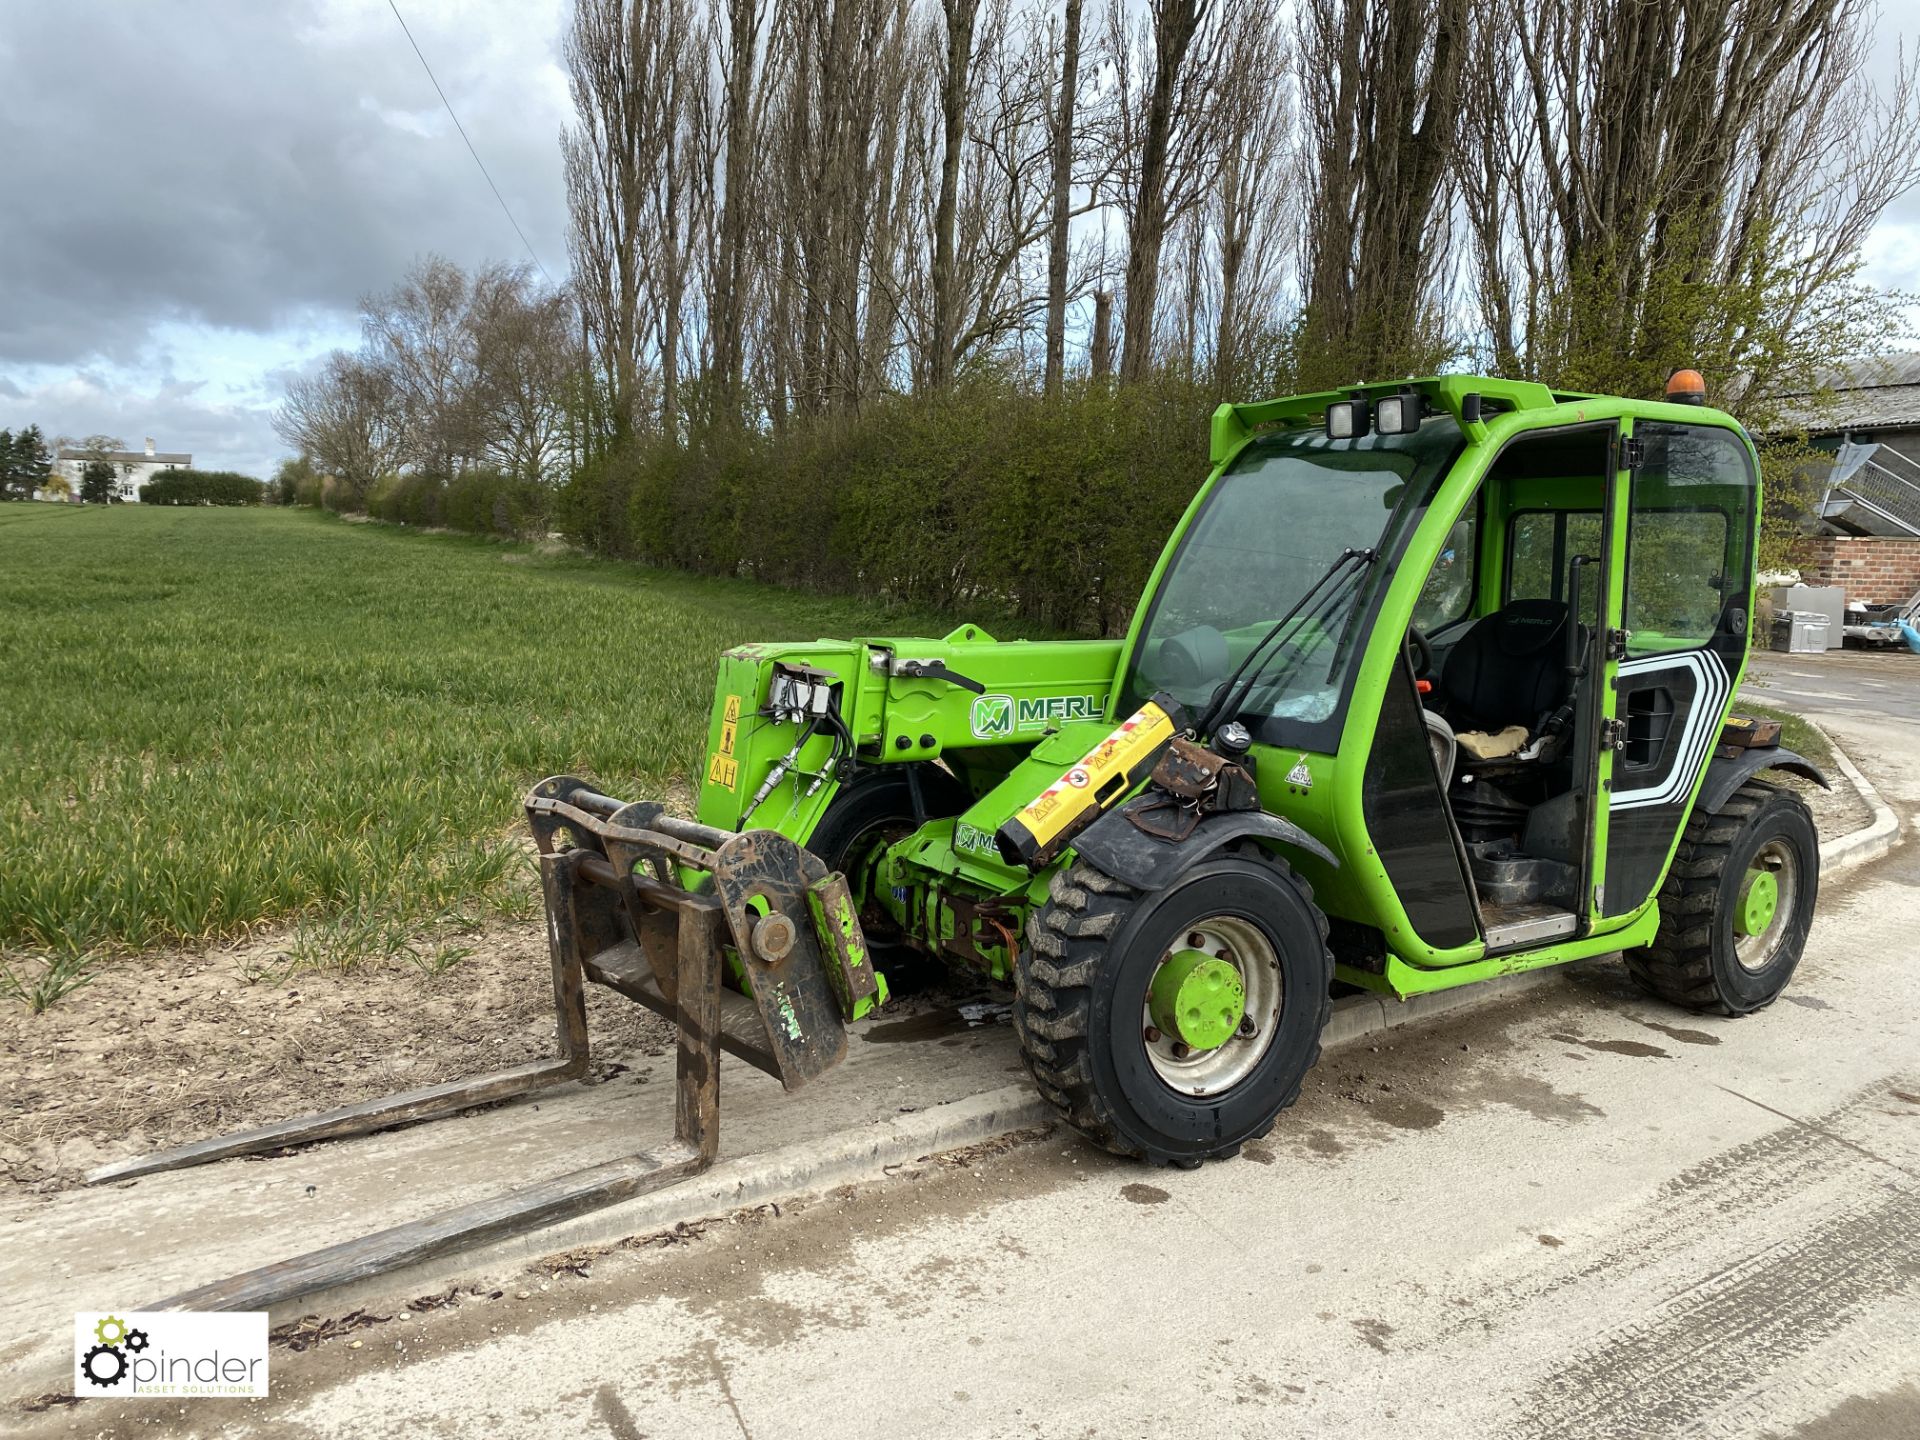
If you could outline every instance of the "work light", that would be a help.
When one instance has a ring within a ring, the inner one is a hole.
[[[1369,402],[1364,399],[1330,403],[1326,410],[1325,431],[1329,439],[1346,439],[1362,437],[1368,433],[1370,414]]]
[[[1416,393],[1404,393],[1383,398],[1375,405],[1375,428],[1381,435],[1409,433],[1418,429],[1422,416],[1421,397]]]

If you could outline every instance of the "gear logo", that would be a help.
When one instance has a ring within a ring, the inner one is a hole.
[[[118,1386],[128,1375],[131,1365],[129,1355],[136,1355],[147,1349],[150,1342],[147,1332],[139,1328],[130,1328],[122,1317],[108,1314],[100,1317],[93,1326],[94,1345],[83,1354],[80,1363],[81,1372],[92,1385],[103,1388]]]
[[[136,1329],[129,1332],[126,1322],[120,1317],[109,1314],[101,1317],[95,1324],[93,1332],[96,1343],[81,1359],[81,1371],[93,1385],[104,1388],[118,1385],[128,1373],[129,1363],[125,1351],[137,1352],[146,1348],[149,1339],[144,1331]]]

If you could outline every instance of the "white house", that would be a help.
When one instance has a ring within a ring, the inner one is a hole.
[[[139,487],[162,471],[192,466],[192,454],[183,452],[157,452],[152,437],[146,437],[144,452],[126,451],[109,452],[102,456],[63,446],[56,453],[53,470],[65,478],[71,487],[69,498],[77,502],[80,497],[81,476],[85,466],[95,459],[104,459],[114,465],[116,472],[115,488],[118,499],[137,504]]]

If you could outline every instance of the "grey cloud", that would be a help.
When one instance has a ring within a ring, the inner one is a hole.
[[[118,4],[103,0],[9,6],[0,77],[0,195],[0,364],[74,364],[95,356],[123,365],[139,359],[155,325],[171,321],[269,333],[306,312],[350,310],[358,295],[390,285],[414,255],[434,249],[464,263],[524,255],[387,10],[351,15],[353,39],[335,42],[340,17],[300,3]],[[420,0],[408,18],[522,224],[553,270],[564,251],[563,193],[555,134],[563,117],[535,73],[551,58],[552,13],[506,3],[485,23],[438,23]],[[522,32],[519,53],[501,54],[509,30]]]

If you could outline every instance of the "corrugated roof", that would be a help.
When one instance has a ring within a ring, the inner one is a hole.
[[[1812,434],[1831,434],[1846,430],[1920,428],[1920,352],[1883,356],[1832,369],[1820,375],[1822,383],[1832,387],[1832,398],[1824,404],[1794,404],[1797,396],[1784,397],[1783,418],[1790,424],[1804,427]]]

